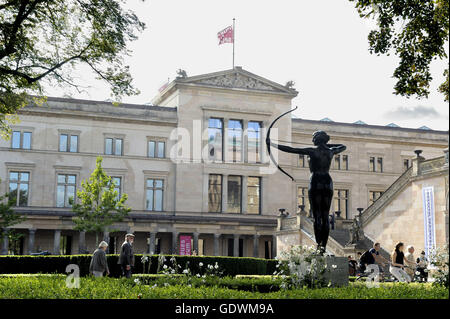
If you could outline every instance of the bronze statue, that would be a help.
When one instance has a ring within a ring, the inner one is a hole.
[[[311,209],[314,219],[314,230],[316,241],[318,248],[322,253],[325,252],[329,234],[329,212],[333,197],[333,182],[329,172],[330,166],[334,155],[342,152],[346,150],[346,146],[341,144],[328,144],[330,138],[325,131],[318,131],[313,134],[312,142],[317,147],[295,148],[283,145],[279,145],[270,141],[270,130],[278,119],[298,108],[294,109],[284,113],[274,120],[269,127],[266,140],[267,147],[269,155],[279,169],[294,181],[293,177],[283,170],[274,159],[270,150],[270,146],[273,146],[284,152],[292,153],[296,154],[309,156],[309,166],[311,174],[309,188],[309,200]]]

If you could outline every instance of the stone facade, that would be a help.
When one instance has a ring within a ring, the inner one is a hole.
[[[380,208],[376,210],[374,216],[363,216],[365,234],[374,241],[381,243],[384,249],[391,251],[397,242],[403,242],[407,245],[413,245],[418,253],[425,249],[424,228],[424,220],[422,190],[423,188],[432,186],[434,189],[434,198],[435,232],[436,244],[439,248],[448,243],[448,162],[443,156],[438,158],[429,160],[417,159],[413,161],[413,166],[406,185],[393,194],[392,197],[386,199],[380,198]],[[384,199],[387,203],[382,203]]]
[[[70,207],[58,207],[58,174],[75,176],[76,188],[80,189],[81,181],[88,178],[94,169],[96,156],[103,156],[103,166],[108,174],[121,180],[120,191],[128,194],[127,204],[133,209],[128,219],[114,226],[115,232],[99,234],[110,242],[111,253],[117,251],[126,232],[134,232],[136,236],[136,252],[178,253],[178,235],[190,235],[195,251],[207,255],[234,255],[273,258],[276,254],[276,234],[278,209],[283,208],[295,215],[299,204],[298,191],[308,185],[310,169],[295,156],[275,152],[278,162],[296,178],[292,183],[270,163],[265,148],[265,130],[278,115],[291,109],[291,101],[298,92],[236,67],[232,70],[179,79],[172,82],[153,100],[153,105],[112,104],[107,102],[57,98],[51,98],[42,106],[29,105],[19,111],[20,122],[12,126],[14,132],[31,132],[31,145],[30,149],[14,148],[11,140],[0,140],[0,192],[5,192],[12,182],[10,173],[25,172],[29,173],[27,204],[15,209],[28,217],[26,221],[13,227],[24,235],[20,242],[12,244],[3,240],[2,253],[31,253],[39,251],[80,253],[95,250],[95,234],[74,232],[71,220],[72,215]],[[272,136],[283,144],[292,141],[292,146],[311,145],[311,134],[318,129],[326,130],[331,137],[331,143],[347,144],[347,164],[341,163],[341,169],[333,169],[331,173],[337,189],[347,191],[346,198],[340,200],[340,208],[347,207],[344,218],[351,218],[358,207],[368,207],[370,191],[384,191],[402,174],[404,160],[414,158],[414,149],[421,148],[427,158],[438,156],[448,145],[446,132],[294,119],[288,116],[279,120]],[[210,118],[219,118],[223,124],[223,150],[230,150],[229,122],[238,120],[243,128],[240,159],[232,158],[237,152],[224,151],[224,159],[208,161],[201,156],[209,152],[207,130]],[[209,212],[209,179],[211,174],[222,175],[221,208],[219,212]],[[162,193],[161,210],[148,210],[146,199],[146,184],[149,179],[162,181]],[[249,160],[249,142],[247,129],[249,121],[261,123],[260,139],[258,143],[259,162]],[[241,213],[231,213],[228,197],[229,179],[240,177]],[[249,209],[255,198],[250,196],[249,178],[259,179],[259,214]],[[75,152],[61,151],[61,135],[78,137]],[[163,157],[149,157],[149,141],[165,143]],[[112,141],[121,140],[120,155],[107,154],[107,139]],[[370,157],[383,158],[383,172],[369,171]]]

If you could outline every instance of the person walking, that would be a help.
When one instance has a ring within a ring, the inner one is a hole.
[[[92,274],[96,277],[103,277],[104,271],[108,275],[110,274],[107,261],[106,254],[106,250],[108,246],[108,244],[104,241],[102,241],[99,245],[98,249],[95,250],[91,259],[89,270],[91,274]]]
[[[121,247],[121,251],[119,257],[118,264],[121,265],[122,273],[122,275],[126,277],[127,278],[131,278],[132,270],[131,270],[134,265],[134,253],[132,244],[133,244],[135,236],[130,233],[125,235],[125,240]]]
[[[413,246],[412,245],[408,245],[410,246],[407,246],[407,252],[405,255],[406,261],[407,259],[410,265],[414,265],[414,267],[407,267],[405,270],[410,277],[414,279],[414,275],[416,266],[416,260],[414,257],[414,252],[415,250]]]
[[[391,255],[391,260],[390,271],[395,278],[400,282],[411,282],[411,277],[408,275],[404,269],[405,265],[405,263],[409,263],[409,262],[406,258],[403,251],[404,249],[404,245],[402,242],[398,242],[400,243],[397,243]]]

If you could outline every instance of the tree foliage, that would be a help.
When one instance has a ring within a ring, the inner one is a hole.
[[[14,212],[13,207],[15,202],[15,198],[13,198],[8,192],[4,195],[0,195],[0,242],[2,241],[6,231],[10,240],[20,237],[12,231],[14,230],[8,229],[12,226],[22,222],[27,219],[18,213]]]
[[[79,231],[96,232],[96,241],[98,245],[98,234],[105,231],[108,227],[115,223],[123,220],[131,210],[125,203],[128,198],[127,194],[122,193],[120,198],[118,193],[115,189],[116,185],[109,175],[107,175],[102,167],[102,157],[97,157],[96,164],[96,168],[89,179],[82,182],[82,189],[77,192],[77,200],[75,203],[71,199],[72,208],[76,216],[72,218],[75,225],[74,229]]]
[[[428,97],[430,84],[432,77],[430,70],[430,64],[435,59],[448,59],[446,48],[448,44],[449,30],[449,0],[349,0],[354,2],[361,17],[377,19],[378,28],[370,32],[368,36],[370,53],[379,55],[394,52],[401,59],[392,76],[397,79],[394,89],[395,94],[408,97],[415,96],[419,98]],[[439,92],[443,93],[445,100],[449,100],[448,66],[443,75],[447,78],[439,88]]]
[[[15,114],[18,109],[29,103],[28,95],[43,95],[43,84],[73,87],[80,91],[82,87],[72,76],[73,71],[81,64],[87,65],[96,74],[98,79],[105,81],[110,85],[113,97],[119,100],[121,96],[137,94],[138,90],[133,87],[129,67],[124,64],[124,57],[130,54],[126,44],[138,38],[135,34],[146,27],[133,12],[127,11],[122,7],[126,0],[0,0],[0,129],[9,131],[7,121],[8,115]]]

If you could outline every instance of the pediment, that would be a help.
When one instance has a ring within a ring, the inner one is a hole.
[[[196,85],[223,88],[229,88],[260,91],[293,95],[297,95],[297,91],[258,76],[251,73],[240,68],[236,68],[234,69],[225,71],[180,79],[176,82]]]

